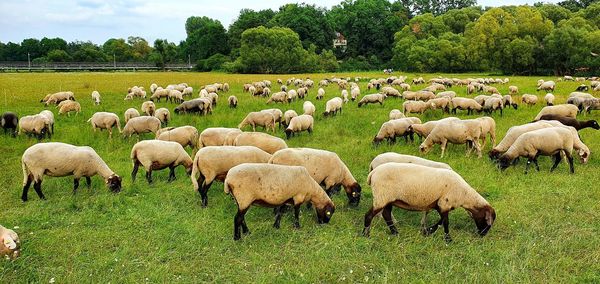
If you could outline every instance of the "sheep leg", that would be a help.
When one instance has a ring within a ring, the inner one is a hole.
[[[532,161],[531,157],[530,159],[529,157],[526,164],[525,173],[526,174],[527,174],[531,163]]]
[[[169,168],[170,172],[169,175],[168,182],[171,182],[175,180],[176,179],[174,167],[172,166],[170,167]]]
[[[244,213],[245,215],[246,210],[242,210],[238,209],[238,211],[235,216],[234,219],[234,240],[239,240],[241,237],[241,229],[244,218]]]
[[[81,179],[77,178],[74,178],[74,182],[73,193],[74,196],[76,193],[77,188],[78,190],[79,184],[79,180]]]
[[[399,233],[394,225],[394,222],[392,212],[393,205],[392,204],[388,204],[388,205],[384,207],[382,214],[383,217],[387,225],[390,230],[392,235],[396,235]]]
[[[430,211],[424,211],[421,220],[421,230],[422,234],[426,236],[427,234],[427,216],[429,212]]]
[[[200,192],[202,203],[202,207],[206,207],[208,198],[207,195],[208,190],[210,187],[212,183],[213,182],[207,183],[205,179],[201,184]]]
[[[573,157],[570,152],[565,151],[565,154],[567,158],[569,165],[570,169],[570,173],[572,174],[576,173],[574,171]]]
[[[148,169],[146,173],[146,178],[149,184],[153,183],[152,182],[152,170],[150,169]]]
[[[370,229],[373,218],[383,209],[374,209],[374,207],[371,207],[367,213],[365,215],[364,224],[364,228],[362,233],[364,237],[369,237],[370,233]]]
[[[139,167],[139,163],[135,162],[133,168],[131,175],[132,181],[133,182],[135,182],[136,177]]]
[[[553,156],[553,163],[554,161],[552,168],[551,166],[550,172],[553,172],[556,168],[560,162],[561,161],[561,157],[560,152],[559,152],[554,155]]]
[[[286,206],[285,205],[281,205],[281,206],[276,207],[274,211],[275,211],[276,216],[275,217],[275,221],[273,225],[274,228],[279,229],[280,227],[280,223],[282,215],[284,210],[282,209]]]
[[[445,150],[447,143],[447,141],[445,140],[443,140],[440,145],[441,147],[441,158],[445,157],[444,156]]]
[[[300,227],[299,216],[301,204],[302,203],[294,205],[294,228],[299,229]]]
[[[442,222],[444,229],[444,240],[448,243],[452,242],[452,239],[449,234],[449,230],[448,225],[449,227],[448,213],[450,212],[443,212],[439,214],[442,216]]]
[[[45,200],[46,200],[46,198],[42,192],[41,187],[41,179],[40,181],[36,181],[34,184],[34,188],[40,199]]]
[[[536,169],[539,172],[540,171],[538,163],[538,155],[537,155],[532,159],[534,160],[532,160],[534,164]]]
[[[87,187],[90,188],[91,186],[91,178],[86,176],[85,178],[86,180]]]
[[[32,182],[32,177],[29,175],[25,184],[23,187],[22,197],[21,198],[23,202],[26,202],[28,199],[28,191],[30,186]]]

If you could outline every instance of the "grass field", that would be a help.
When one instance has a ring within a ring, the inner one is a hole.
[[[1,162],[0,179],[0,224],[15,229],[22,239],[22,257],[14,261],[0,261],[0,283],[47,282],[54,278],[57,283],[72,282],[365,282],[600,282],[600,186],[600,160],[594,152],[600,150],[599,132],[587,128],[579,133],[593,152],[589,165],[575,163],[575,175],[568,174],[568,164],[562,163],[554,173],[549,173],[550,158],[540,158],[540,170],[524,175],[524,162],[502,173],[486,158],[464,157],[464,146],[450,146],[445,158],[441,160],[439,146],[423,157],[448,163],[490,202],[498,214],[494,226],[485,238],[477,237],[474,223],[462,208],[450,213],[450,232],[455,242],[445,244],[442,230],[427,238],[419,233],[420,213],[393,209],[400,235],[391,236],[381,217],[374,220],[370,239],[360,236],[364,215],[371,204],[371,191],[366,182],[369,163],[377,154],[389,151],[418,155],[418,143],[372,146],[371,141],[391,109],[401,108],[402,100],[388,99],[383,106],[369,105],[360,109],[352,102],[344,106],[343,113],[333,118],[323,119],[325,100],[340,94],[336,87],[327,87],[324,101],[315,101],[316,89],[310,91],[309,98],[318,108],[313,135],[302,134],[288,141],[289,147],[313,147],[337,152],[364,189],[359,208],[349,208],[345,194],[335,195],[336,211],[329,225],[316,225],[314,210],[302,209],[300,230],[293,229],[291,214],[285,215],[280,230],[272,229],[273,210],[253,206],[245,217],[252,234],[237,242],[232,239],[233,217],[237,209],[230,197],[224,195],[222,183],[214,182],[209,192],[209,208],[200,208],[200,201],[183,169],[177,168],[177,181],[167,184],[168,171],[155,172],[153,185],[148,185],[141,174],[133,185],[129,176],[132,169],[129,152],[136,139],[122,139],[118,134],[109,141],[107,132],[93,133],[87,121],[95,111],[111,111],[121,116],[128,107],[140,108],[142,100],[123,101],[129,86],[187,82],[197,91],[199,86],[215,82],[229,82],[232,91],[222,95],[214,114],[209,116],[173,115],[172,125],[194,125],[200,130],[214,126],[235,127],[248,112],[268,108],[263,98],[252,98],[241,90],[244,83],[268,78],[275,84],[277,78],[288,79],[287,75],[238,75],[214,73],[44,73],[40,74],[0,74],[0,112],[15,111],[21,116],[40,112],[44,107],[39,101],[46,93],[71,89],[83,107],[79,116],[58,116],[55,107],[50,107],[57,116],[56,133],[51,140],[93,147],[112,169],[124,178],[123,192],[111,194],[98,176],[94,178],[91,190],[83,186],[74,197],[71,178],[46,178],[41,186],[48,200],[42,202],[31,189],[29,202],[21,203],[22,174],[20,158],[25,149],[38,142],[31,138],[0,135]],[[510,126],[529,122],[542,107],[541,103],[534,107],[505,110],[503,118],[496,114],[498,142]],[[522,93],[535,93],[537,77],[510,77],[510,84],[496,86],[505,95],[509,85],[517,85]],[[579,83],[558,82],[556,94],[558,103],[564,103],[567,96]],[[229,109],[225,104],[229,94],[235,94],[240,102],[236,110]],[[94,107],[89,94],[96,89],[102,94],[102,104]],[[288,105],[276,105],[283,111],[291,108],[301,113],[302,100]],[[384,77],[383,73],[335,74],[341,76]],[[438,111],[420,116],[423,121],[442,118],[442,114]],[[304,74],[296,78],[311,77],[315,82],[332,74]],[[488,75],[477,74],[442,75],[462,78]],[[175,104],[161,102],[156,105],[174,110]],[[466,97],[464,86],[451,89]],[[362,95],[367,94],[366,81],[361,81]],[[284,138],[283,130],[275,135]],[[544,93],[537,92],[542,102]],[[430,222],[438,217],[433,213]]]

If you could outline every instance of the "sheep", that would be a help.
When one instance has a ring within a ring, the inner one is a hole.
[[[288,95],[287,93],[282,91],[283,92],[278,92],[271,95],[271,96],[267,101],[266,103],[268,104],[272,102],[279,103],[284,103],[288,101]]]
[[[495,97],[490,97],[490,98],[486,100],[483,106],[483,110],[487,113],[490,114],[495,111],[499,110],[502,117],[503,113],[503,110],[504,104],[502,99]]]
[[[138,135],[145,133],[151,132],[155,134],[160,129],[161,123],[159,119],[155,117],[151,116],[142,116],[136,117],[130,119],[126,124],[123,129],[122,133],[124,138],[129,137],[134,133]]]
[[[200,99],[194,99],[187,101],[185,101],[174,108],[174,112],[177,114],[182,113],[186,113],[190,112],[191,113],[195,112],[199,113],[206,114],[207,110],[206,105],[210,105],[210,101],[202,98],[198,98]]]
[[[593,98],[589,99],[584,99],[581,106],[582,106],[583,110],[580,111],[584,112],[584,115],[591,113],[592,110],[596,110],[600,109],[600,99],[596,98]]]
[[[424,78],[423,77],[419,77],[417,78],[413,78],[412,83],[413,85],[424,84],[425,82]]]
[[[276,124],[275,118],[272,113],[266,112],[250,112],[242,121],[238,126],[239,129],[241,129],[248,125],[252,126],[252,130],[256,132],[256,126],[262,126],[267,132],[270,128],[275,133],[275,122]]]
[[[489,152],[489,156],[492,161],[497,159],[513,145],[515,140],[521,135],[525,133],[539,129],[546,128],[554,126],[546,121],[537,121],[537,122],[520,125],[509,128],[505,135],[505,137]]]
[[[245,163],[267,163],[272,155],[254,146],[209,146],[199,150],[194,157],[191,178],[194,190],[200,194],[203,208],[207,206],[208,200],[207,192],[214,180],[223,182],[229,170],[238,165]]]
[[[241,132],[235,139],[232,146],[253,146],[257,147],[270,154],[272,154],[279,150],[284,149],[288,147],[286,143],[283,139],[269,135],[269,134],[258,132]]]
[[[96,90],[91,93],[92,101],[95,103],[93,104],[99,105],[101,100],[101,97],[98,91],[97,92]]]
[[[590,127],[597,130],[600,130],[600,124],[599,126],[596,120],[578,121],[577,119],[563,116],[554,114],[545,114],[540,117],[539,120],[554,120],[558,121],[567,126],[575,127],[574,128],[578,131],[582,129]]]
[[[179,127],[171,127],[159,129],[156,134],[156,138],[157,140],[177,142],[183,147],[190,146],[194,151],[198,146],[199,136],[198,131],[195,127],[191,126],[181,126]]]
[[[5,226],[0,225],[0,257],[5,257],[9,259],[13,260],[20,256],[20,247],[21,243],[19,238],[17,234],[12,230],[4,227]]]
[[[581,92],[585,91],[589,91],[589,87],[587,85],[583,84],[579,85],[576,89],[576,91],[581,91]]]
[[[187,87],[181,92],[182,96],[183,97],[187,96],[192,97],[193,95],[193,87]]]
[[[152,170],[161,170],[168,167],[170,170],[168,182],[170,182],[176,179],[175,172],[175,168],[180,165],[184,166],[188,174],[190,174],[192,167],[192,160],[180,143],[160,140],[147,140],[138,142],[132,147],[130,157],[133,163],[133,169],[131,174],[132,182],[135,182],[136,177],[140,164],[143,166],[146,171],[146,179],[150,185],[152,182]]]
[[[51,104],[58,104],[63,101],[66,100],[71,100],[75,101],[75,98],[73,92],[69,91],[65,91],[63,92],[59,92],[52,94],[50,94],[47,96],[42,100],[39,102],[44,102],[46,106],[50,105]]]
[[[514,109],[518,109],[518,106],[516,102],[514,102],[511,96],[512,95],[504,95],[502,98],[504,106],[503,104],[504,109],[505,108],[512,106]]]
[[[169,103],[175,101],[176,103],[180,103],[184,101],[182,92],[181,92],[177,90],[170,90],[168,96]]]
[[[287,110],[284,114],[283,121],[282,119],[282,123],[287,129],[288,125],[289,127],[290,121],[293,117],[297,117],[299,115],[293,110]]]
[[[544,98],[545,101],[547,106],[553,106],[554,104],[555,96],[551,93],[547,93]]]
[[[47,133],[49,138],[51,138],[50,123],[49,119],[45,116],[41,114],[37,114],[35,115],[30,115],[22,117],[18,122],[19,130],[18,134],[20,135],[24,133],[31,135],[37,135],[38,140],[41,140]]]
[[[401,163],[416,164],[434,168],[438,168],[452,170],[452,169],[447,163],[437,162],[415,156],[395,153],[396,152],[387,152],[377,155],[371,162],[369,168],[369,172],[373,171],[374,169],[383,164],[392,162],[395,163]]]
[[[421,91],[414,92],[414,100],[426,101],[431,99],[435,99],[436,98],[435,94],[431,91],[425,90],[419,90]]]
[[[243,132],[239,128],[234,128],[212,127],[214,128],[207,128],[201,132],[199,138],[198,143],[198,147],[202,148],[208,146],[222,146],[227,145],[232,146],[236,137]]]
[[[302,99],[304,99],[308,94],[308,88],[306,87],[301,87],[303,88],[298,88],[297,93],[298,97]]]
[[[2,115],[0,124],[3,129],[5,134],[6,134],[8,130],[10,134],[14,137],[16,137],[18,125],[18,121],[19,121],[18,115],[12,112],[4,112]]]
[[[223,83],[222,89],[224,92],[228,92],[230,89],[230,87],[228,83]]]
[[[403,108],[404,115],[407,115],[411,113],[416,113],[423,114],[424,112],[432,107],[432,104],[421,101],[406,101],[402,104]]]
[[[230,108],[237,108],[238,101],[236,96],[232,95],[228,97],[228,103]]]
[[[401,97],[401,95],[399,91],[392,87],[390,87],[386,86],[381,89],[380,92],[381,93],[387,96],[394,97]]]
[[[397,109],[394,109],[390,111],[389,116],[389,120],[400,119],[400,118],[404,118],[405,116],[401,111]]]
[[[474,110],[475,111],[481,112],[482,108],[482,106],[473,99],[469,98],[456,97],[451,100],[452,107],[452,113],[455,114],[457,109],[463,110],[467,110],[467,115],[468,115],[472,114]]]
[[[358,107],[362,107],[360,106],[368,104],[373,103],[379,103],[382,107],[383,105],[383,103],[386,97],[386,95],[377,93],[378,94],[371,94],[363,96],[361,100],[359,101],[358,106]]]
[[[168,100],[170,96],[171,92],[171,90],[167,89],[158,89],[151,95],[150,100],[152,101],[157,100],[159,103],[162,98],[165,98],[165,100]]]
[[[323,113],[324,117],[336,115],[339,111],[341,114],[342,110],[343,102],[341,98],[337,97],[335,97],[327,101],[326,105],[326,109]]]
[[[360,202],[362,188],[356,180],[346,165],[339,157],[336,153],[324,150],[308,148],[288,148],[276,152],[269,161],[270,164],[274,164],[294,166],[302,166],[306,168],[316,183],[322,186],[326,193],[330,196],[339,191],[342,185],[347,196],[348,200],[350,206],[358,206]]]
[[[466,154],[468,157],[473,147],[475,149],[479,158],[481,158],[481,149],[478,140],[481,136],[481,126],[480,122],[473,120],[451,120],[438,123],[427,137],[421,144],[419,148],[420,152],[424,154],[428,153],[430,151],[434,144],[441,144],[441,159],[444,155],[447,142],[455,144],[467,144],[467,150]]]
[[[218,102],[218,94],[214,92],[210,92],[206,97],[202,97],[209,100],[210,100],[211,107],[212,106],[216,106]]]
[[[499,93],[497,89],[498,88],[492,87],[487,87],[486,90],[487,93],[492,94],[497,94]]]
[[[446,112],[449,113],[450,111],[451,98],[449,97],[438,97],[440,98],[431,99],[426,102],[426,103],[430,105],[430,109],[434,110],[435,109],[442,109],[442,113]]]
[[[328,223],[335,210],[335,206],[328,196],[310,176],[306,168],[299,166],[288,166],[268,164],[246,163],[234,167],[229,170],[224,182],[224,190],[226,194],[231,194],[238,207],[234,220],[234,240],[239,240],[242,232],[247,235],[249,231],[245,222],[245,215],[252,203],[270,207],[274,206],[278,207],[274,227],[279,228],[283,205],[291,203],[294,207],[294,227],[300,228],[299,218],[300,206],[304,203],[309,202],[315,207],[318,223]]]
[[[56,177],[74,176],[74,182],[73,193],[75,193],[79,185],[79,181],[81,177],[85,177],[88,187],[92,186],[90,177],[98,174],[103,177],[106,184],[111,191],[116,193],[120,191],[122,178],[109,168],[96,152],[91,147],[85,146],[76,146],[68,144],[56,142],[49,142],[36,144],[26,149],[22,157],[23,181],[23,191],[21,199],[25,203],[28,199],[28,190],[33,181],[33,186],[40,199],[46,199],[41,189],[42,180],[44,175]]]
[[[141,112],[147,115],[148,116],[153,116],[156,109],[154,102],[150,101],[144,101],[141,107]]]
[[[130,108],[126,110],[124,114],[124,120],[126,124],[131,118],[138,117],[140,116],[140,113],[134,108]]]
[[[475,223],[480,236],[485,236],[491,228],[496,218],[496,213],[489,203],[458,174],[448,169],[434,168],[416,164],[396,163],[386,163],[374,169],[368,176],[368,183],[371,187],[373,192],[373,205],[365,215],[363,235],[369,237],[372,219],[383,210],[383,217],[392,234],[396,235],[398,231],[394,225],[395,222],[392,215],[392,207],[396,206],[408,210],[425,212],[421,221],[421,230],[423,235],[432,235],[441,224],[444,228],[444,241],[450,242],[448,213],[455,208],[461,207],[468,211]],[[431,227],[426,228],[426,215],[431,209],[435,209],[441,216],[441,220]]]
[[[61,114],[67,114],[67,116],[70,116],[70,112],[76,112],[76,115],[80,113],[81,111],[81,107],[79,103],[79,102],[68,100],[66,100],[61,102],[60,108],[58,113]]]
[[[553,81],[546,81],[544,82],[538,86],[537,91],[543,90],[546,91],[554,91],[555,89],[555,82]]]
[[[287,101],[290,102],[295,101],[298,97],[297,91],[292,89],[287,92]]]
[[[270,109],[265,109],[260,111],[273,114],[275,121],[279,123],[279,128],[281,128],[281,124],[283,117],[283,112],[279,109],[274,108]]]
[[[313,116],[316,110],[316,108],[313,103],[309,101],[305,101],[303,104],[303,114],[309,115]]]
[[[135,97],[146,98],[146,93],[143,89],[143,87],[139,87],[135,86],[128,90],[128,96],[133,97],[131,98]]]
[[[515,158],[522,157],[527,157],[528,159],[525,171],[526,175],[532,161],[539,172],[539,166],[537,161],[538,155],[553,156],[554,163],[550,171],[552,172],[558,165],[561,160],[561,152],[564,153],[568,161],[571,173],[574,173],[573,159],[572,155],[574,140],[573,135],[570,130],[563,127],[549,127],[528,132],[520,135],[510,147],[499,159],[499,167],[502,171],[508,168]]]
[[[479,95],[473,98],[478,104],[479,104],[483,106],[484,105],[486,100],[490,98],[490,96],[484,95]]]
[[[151,94],[155,94],[153,93],[158,89],[158,85],[156,83],[152,83],[150,86],[150,90]]]
[[[306,115],[302,114],[304,115],[296,116],[290,119],[289,124],[285,130],[286,138],[287,139],[289,140],[291,136],[296,134],[297,133],[305,130],[310,134],[312,133],[314,125],[314,118],[310,115]]]
[[[443,91],[445,92],[441,92],[436,95],[436,98],[449,97],[447,98],[451,99],[457,96],[455,91]]]
[[[495,132],[496,128],[496,124],[494,119],[490,117],[480,117],[475,119],[473,119],[479,122],[481,126],[481,137],[480,135],[481,143],[481,149],[484,149],[486,144],[486,138],[489,133],[491,144],[492,142],[492,148],[496,146],[496,134]]]
[[[119,118],[116,114],[108,112],[96,112],[87,122],[91,123],[92,127],[95,133],[97,128],[101,129],[107,129],[109,133],[109,138],[112,138],[112,127],[116,126],[120,134],[121,130]]]
[[[319,88],[317,92],[316,100],[319,100],[323,99],[323,98],[325,94],[325,90],[323,88]]]
[[[348,98],[348,91],[346,90],[342,90],[341,97],[343,98],[343,102],[346,103],[349,101]]]
[[[351,100],[354,101],[360,96],[360,89],[359,87],[355,87],[353,89],[352,87],[350,94],[351,96]]]
[[[521,102],[530,106],[537,104],[538,98],[536,95],[527,94],[523,94],[525,95],[522,95]]]
[[[414,141],[413,134],[410,130],[410,126],[416,122],[411,119],[413,118],[402,118],[400,119],[390,120],[383,123],[379,130],[377,134],[373,139],[373,144],[377,145],[386,138],[390,144],[396,142],[396,137],[404,137],[407,143],[409,137],[411,141]]]
[[[509,94],[512,95],[517,95],[519,91],[518,87],[516,86],[509,86]]]
[[[409,131],[413,132],[411,133],[416,133],[421,139],[428,136],[436,125],[441,122],[453,120],[460,120],[459,118],[453,117],[449,117],[438,120],[430,121],[429,121],[425,123],[417,123],[413,124],[409,127]]]
[[[545,107],[538,113],[534,119],[536,121],[540,119],[542,115],[549,114],[553,114],[563,116],[565,117],[576,118],[576,117],[578,110],[577,106],[576,106],[569,104],[559,104],[561,105],[547,106]]]

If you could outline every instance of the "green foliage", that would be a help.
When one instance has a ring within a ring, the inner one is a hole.
[[[242,63],[246,68],[244,71],[248,73],[293,73],[305,71],[303,67],[307,52],[303,49],[298,35],[290,29],[280,27],[268,28],[262,27],[253,28],[246,30],[242,35],[242,39],[240,51],[240,56]]]
[[[241,45],[241,36],[244,31],[250,28],[254,28],[260,26],[267,26],[267,23],[272,19],[275,14],[275,12],[270,9],[256,11],[249,9],[245,8],[240,10],[240,13],[238,17],[229,27],[228,31],[229,43],[232,49],[238,49]]]
[[[225,54],[229,54],[230,49],[226,31],[220,22],[220,21],[203,16],[204,17],[189,17],[186,21],[185,27],[187,36],[184,46],[185,52],[191,56],[191,60],[195,61],[207,58],[217,53]]]
[[[436,15],[440,15],[454,9],[459,9],[468,7],[473,6],[477,4],[476,0],[399,0],[405,7],[409,7],[413,15],[429,13],[432,13]]]
[[[289,28],[298,34],[304,48],[308,50],[311,44],[315,45],[318,50],[331,47],[335,34],[330,23],[326,18],[326,9],[302,3],[304,4],[288,4],[281,6],[279,10],[268,23],[269,26],[276,26]]]
[[[332,50],[323,49],[320,55],[319,56],[319,63],[323,71],[328,72],[333,72],[337,71],[340,67],[336,57],[333,52]]]
[[[223,66],[222,68],[223,63],[230,61],[230,59],[228,56],[218,53],[217,53],[206,59],[199,60],[196,66],[195,67],[196,70],[201,71],[210,71],[223,70]]]
[[[47,53],[46,57],[49,62],[66,62],[70,60],[70,57],[66,51],[58,49],[56,49]]]

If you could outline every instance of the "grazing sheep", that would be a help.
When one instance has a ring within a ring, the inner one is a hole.
[[[158,89],[158,85],[156,83],[152,83],[150,86],[150,90],[151,94],[155,94],[153,93]]]
[[[435,109],[441,109],[443,114],[444,112],[448,113],[450,112],[451,98],[449,97],[438,97],[440,98],[431,99],[426,102],[426,103],[430,105],[430,109],[434,110]]]
[[[149,184],[152,183],[152,170],[161,170],[168,167],[170,170],[168,182],[170,182],[176,179],[175,172],[175,168],[180,165],[182,165],[186,168],[186,172],[190,174],[192,167],[192,160],[184,149],[182,145],[176,142],[157,140],[148,140],[138,142],[134,145],[131,151],[130,157],[133,162],[133,169],[131,174],[132,182],[135,182],[136,177],[140,163],[146,171],[146,178]]]
[[[150,101],[144,101],[141,107],[141,112],[147,115],[148,116],[153,116],[156,109],[154,102]]]
[[[342,113],[342,109],[343,103],[342,99],[338,97],[335,97],[327,101],[326,106],[326,110],[322,114],[326,117],[332,115],[337,115],[338,112]]]
[[[546,81],[544,82],[538,86],[537,91],[543,90],[546,91],[554,91],[555,89],[555,82],[553,81]]]
[[[397,97],[395,98],[401,97],[401,95],[399,91],[392,87],[390,87],[386,86],[386,87],[381,88],[380,93],[390,97]]]
[[[580,91],[581,92],[585,91],[589,91],[589,87],[587,85],[583,84],[579,85],[576,89],[576,91]]]
[[[195,191],[200,193],[203,208],[207,206],[207,192],[214,180],[223,182],[229,170],[238,165],[245,163],[267,163],[272,156],[268,153],[254,146],[209,146],[199,150],[196,154],[193,162],[193,166],[191,176],[192,183]]]
[[[63,92],[58,92],[47,96],[40,102],[44,102],[46,106],[51,105],[49,104],[54,104],[58,105],[61,102],[66,100],[70,100],[75,101],[75,98],[73,92],[69,91],[65,91]]]
[[[279,124],[279,128],[281,128],[281,124],[283,117],[283,112],[279,109],[273,108],[271,109],[265,109],[260,111],[262,112],[271,113],[274,117],[276,122],[280,123]]]
[[[168,96],[169,103],[175,101],[176,103],[180,103],[184,101],[182,92],[181,92],[177,90],[170,90]]]
[[[484,105],[486,100],[490,98],[491,98],[491,96],[483,95],[479,95],[473,98],[478,104],[479,104],[483,106]]]
[[[238,126],[239,129],[241,129],[248,125],[252,126],[252,130],[256,132],[256,126],[262,126],[267,132],[270,128],[275,133],[275,122],[276,124],[275,118],[272,113],[266,112],[250,112],[242,121]]]
[[[545,121],[536,121],[538,122],[521,125],[511,127],[506,133],[504,138],[489,152],[490,159],[494,160],[501,156],[504,153],[513,145],[515,140],[521,135],[528,132],[544,128],[552,127],[552,125]]]
[[[159,119],[155,117],[151,116],[142,116],[136,117],[130,119],[126,124],[123,129],[122,133],[124,138],[129,137],[134,133],[138,135],[145,133],[151,132],[155,134],[160,129],[161,123]]]
[[[351,100],[354,101],[360,96],[360,89],[359,87],[355,87],[353,89],[352,87],[350,94],[351,96]]]
[[[519,90],[517,86],[509,86],[509,94],[512,95],[517,95],[519,92]]]
[[[232,95],[228,97],[228,103],[230,108],[236,108],[238,103],[237,97],[233,95]]]
[[[199,138],[198,147],[200,148],[208,146],[222,146],[227,145],[232,146],[235,138],[243,132],[239,129],[235,128],[211,127],[213,128],[207,128],[201,132]]]
[[[284,103],[288,102],[288,95],[287,93],[282,91],[283,92],[278,92],[271,95],[271,96],[267,101],[266,103],[268,104],[272,102],[279,103]]]
[[[407,143],[409,137],[411,141],[414,141],[413,134],[410,130],[410,126],[416,122],[410,118],[401,118],[387,121],[383,123],[379,130],[377,134],[373,139],[373,144],[377,145],[386,138],[390,144],[397,142],[396,141],[396,137],[404,137]]]
[[[171,119],[170,111],[168,109],[164,108],[160,108],[156,110],[154,114],[154,117],[158,118],[161,122],[161,125],[167,126],[169,122]]]
[[[283,139],[269,135],[269,134],[258,132],[243,132],[237,136],[234,141],[233,146],[253,146],[257,147],[270,154],[272,154],[282,149],[288,148],[287,144]]]
[[[511,96],[512,95],[505,95],[501,98],[503,99],[504,106],[502,107],[507,108],[511,106],[515,109],[518,109],[518,104],[515,102],[513,100]]]
[[[536,116],[534,119],[535,121],[540,120],[541,116],[544,115],[549,114],[553,114],[566,117],[575,118],[577,114],[578,110],[577,106],[569,104],[559,104],[561,105],[548,106],[544,107]]]
[[[116,114],[108,112],[97,112],[86,122],[90,122],[95,133],[97,128],[101,129],[107,129],[109,133],[109,138],[112,138],[112,127],[116,126],[120,134],[121,130],[119,118]]]
[[[474,147],[479,158],[481,158],[481,148],[477,140],[481,137],[481,125],[478,121],[472,120],[451,120],[438,123],[427,137],[421,144],[419,148],[420,152],[424,154],[428,153],[433,148],[434,144],[441,144],[441,159],[444,155],[447,142],[455,144],[467,144],[467,150],[466,155],[468,156]]]
[[[196,112],[199,113],[206,114],[207,110],[206,105],[210,105],[210,101],[202,98],[197,98],[199,99],[194,99],[187,101],[185,101],[174,108],[174,112],[177,114],[182,113],[192,113]]]
[[[555,96],[551,93],[547,93],[544,98],[545,101],[547,106],[553,106],[554,104]]]
[[[400,119],[400,118],[404,118],[405,116],[401,111],[397,109],[394,109],[390,111],[389,116],[389,120]]]
[[[396,152],[386,152],[375,157],[370,163],[369,172],[381,165],[387,163],[393,162],[394,163],[401,163],[416,164],[429,167],[436,168],[440,168],[444,169],[453,170],[447,163],[437,162],[415,156],[395,153]]]
[[[463,110],[467,110],[467,115],[468,115],[472,114],[474,110],[475,111],[481,112],[482,108],[482,106],[473,99],[469,98],[456,97],[451,100],[452,107],[452,113],[455,114],[457,109]]]
[[[441,122],[453,120],[460,120],[459,118],[453,117],[449,117],[438,120],[429,121],[425,123],[416,123],[411,125],[409,130],[413,133],[416,133],[421,139],[428,136],[436,125]]]
[[[312,177],[318,184],[322,186],[326,193],[330,196],[339,191],[341,186],[343,186],[349,201],[349,205],[356,206],[359,204],[361,195],[361,187],[345,164],[336,153],[324,150],[308,148],[289,148],[277,151],[269,161],[270,164],[275,164],[295,166],[302,166],[306,168]]]
[[[171,90],[167,89],[162,89],[158,88],[160,89],[155,90],[155,92],[151,95],[150,100],[153,101],[155,100],[159,102],[163,98],[165,98],[165,100],[168,100],[170,96],[171,92]]]
[[[302,99],[304,99],[308,94],[308,88],[306,87],[302,87],[297,90],[298,97]]]
[[[343,102],[346,103],[349,101],[348,98],[348,91],[346,90],[342,90],[341,97],[343,98]]]
[[[81,112],[81,107],[79,103],[79,102],[69,100],[65,100],[60,103],[59,115],[67,113],[67,116],[70,116],[70,112],[76,112],[76,115]]]
[[[574,128],[578,131],[582,129],[590,127],[597,130],[600,130],[600,124],[599,126],[596,120],[578,121],[577,119],[554,114],[546,114],[541,116],[539,120],[554,120],[558,121],[567,126],[575,127]]]
[[[126,123],[132,118],[141,116],[140,115],[140,113],[134,108],[130,108],[126,110],[124,114],[125,123]]]
[[[234,240],[240,240],[242,231],[245,235],[249,233],[245,220],[245,215],[250,206],[254,204],[271,207],[278,207],[274,227],[279,228],[283,205],[291,203],[294,207],[294,227],[300,228],[299,218],[300,206],[308,201],[315,207],[318,223],[328,223],[335,210],[333,202],[314,180],[310,176],[306,168],[298,166],[288,166],[268,164],[245,163],[234,167],[229,170],[224,182],[224,190],[226,194],[231,194],[238,207],[238,211],[234,219]]]
[[[101,97],[98,91],[97,92],[96,90],[91,93],[92,101],[95,103],[93,104],[99,105],[101,100]]]
[[[195,127],[191,126],[181,126],[179,127],[173,127],[163,128],[157,131],[156,136],[157,140],[177,142],[183,147],[190,146],[194,151],[197,147],[197,144],[199,140],[199,136],[198,131]]]
[[[382,106],[383,106],[383,103],[386,97],[386,95],[377,93],[378,94],[371,94],[363,96],[361,100],[359,101],[358,106],[359,107],[363,106],[362,105],[378,103]]]
[[[536,95],[527,94],[523,94],[521,99],[522,103],[526,104],[529,106],[531,106],[537,104],[538,98]]]
[[[398,234],[392,214],[393,206],[413,211],[425,211],[421,223],[421,230],[424,235],[429,235],[435,232],[441,224],[444,228],[444,241],[450,242],[448,213],[455,208],[461,207],[468,211],[475,222],[480,236],[485,236],[491,228],[496,218],[495,211],[485,199],[465,181],[462,177],[452,170],[435,168],[415,164],[397,163],[386,163],[374,169],[368,176],[368,182],[373,192],[373,205],[365,215],[363,235],[369,236],[372,219],[383,210],[383,217],[392,234]],[[431,227],[426,228],[426,213],[434,208],[441,216],[441,220]]]
[[[290,102],[295,101],[298,97],[297,91],[292,89],[287,92],[287,101]]]
[[[323,99],[323,98],[325,94],[325,90],[323,88],[319,88],[317,92],[316,100],[319,100]]]
[[[443,91],[445,92],[441,92],[436,95],[436,98],[441,98],[446,97],[450,99],[450,100],[455,97],[456,97],[456,92],[454,91]]]
[[[297,133],[305,130],[310,134],[312,133],[314,125],[314,118],[310,115],[299,115],[301,116],[296,116],[291,118],[287,127],[285,131],[286,137],[289,140],[291,136],[295,135]]]
[[[289,127],[290,121],[293,117],[297,117],[299,115],[293,110],[287,110],[284,114],[283,121],[282,119],[282,123],[287,129],[288,125]]]
[[[17,234],[12,230],[4,227],[0,224],[0,257],[5,257],[9,259],[13,260],[20,256],[20,247],[21,243],[19,238]]]
[[[193,95],[193,87],[186,87],[181,93],[183,97],[187,96],[192,97]]]
[[[539,172],[539,166],[537,162],[538,155],[553,156],[554,162],[551,172],[557,167],[561,160],[561,151],[567,158],[571,173],[574,173],[573,159],[572,154],[574,141],[573,134],[567,129],[563,127],[552,127],[535,130],[525,133],[519,136],[512,145],[499,159],[499,166],[502,171],[510,166],[513,160],[519,157],[528,157],[525,173],[527,172],[532,161]]]
[[[316,110],[316,108],[313,103],[309,101],[305,101],[303,104],[303,108],[304,114],[313,116]]]
[[[75,193],[79,185],[79,181],[81,177],[85,177],[88,187],[92,186],[90,177],[98,174],[102,176],[109,189],[113,192],[119,192],[121,189],[121,178],[111,170],[95,151],[91,147],[85,146],[80,147],[68,144],[56,142],[49,142],[36,144],[26,149],[22,157],[22,166],[24,178],[23,183],[23,193],[21,198],[24,202],[28,200],[28,191],[32,181],[36,192],[41,199],[46,199],[41,189],[42,180],[44,175],[54,177],[74,176],[74,185],[73,192]]]
[[[39,114],[46,117],[48,120],[49,130],[48,135],[53,134],[54,134],[54,126],[55,122],[54,115],[51,110],[44,110],[39,113]],[[48,136],[49,138],[51,137],[49,136]]]
[[[24,133],[30,135],[37,135],[38,140],[41,140],[47,133],[49,138],[51,138],[50,123],[49,119],[45,116],[41,114],[37,114],[35,115],[31,115],[22,117],[18,122],[19,130],[18,134],[20,135]]]
[[[486,100],[483,106],[484,113],[485,112],[489,114],[498,110],[499,110],[502,117],[503,113],[503,110],[504,104],[502,99],[500,98],[494,97],[490,97],[490,98]]]
[[[407,114],[414,113],[423,114],[424,112],[432,107],[432,104],[430,103],[425,102],[421,101],[405,101],[402,106],[403,106],[404,115],[409,115]]]
[[[479,122],[481,126],[481,137],[480,135],[481,143],[481,149],[484,149],[486,144],[486,138],[489,133],[491,144],[492,142],[492,148],[496,146],[496,134],[495,132],[496,128],[496,124],[494,119],[490,117],[480,117],[475,119],[473,119]]]
[[[18,120],[18,115],[12,112],[6,112],[2,114],[1,122],[0,124],[3,129],[5,134],[6,134],[8,130],[10,134],[14,137],[16,137],[18,124],[19,118]]]

